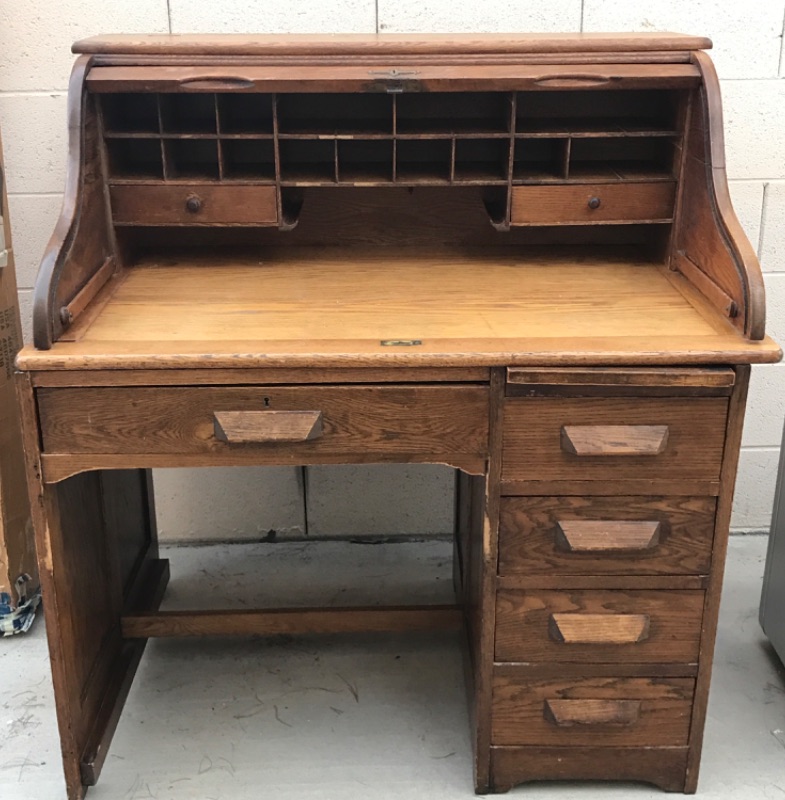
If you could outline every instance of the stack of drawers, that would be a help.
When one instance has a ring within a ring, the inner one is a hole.
[[[491,787],[501,792],[522,781],[545,778],[642,779],[672,790],[684,790],[697,679],[706,594],[711,567],[717,505],[729,407],[736,375],[729,369],[509,370],[505,390],[491,714]]]

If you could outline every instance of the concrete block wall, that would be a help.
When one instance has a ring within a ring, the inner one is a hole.
[[[785,0],[753,0],[737,5],[722,0],[454,0],[221,0],[136,0],[132,4],[115,0],[38,0],[34,3],[0,3],[0,120],[6,151],[7,178],[22,312],[28,338],[31,298],[37,265],[58,215],[63,185],[66,147],[65,94],[71,61],[70,43],[83,36],[113,32],[305,32],[622,31],[674,30],[711,36],[716,46],[712,54],[722,82],[731,195],[739,216],[762,261],[768,289],[769,331],[785,343],[785,74],[782,42]],[[443,467],[327,467],[315,469],[169,470],[156,474],[161,537],[186,540],[263,538],[273,529],[281,536],[445,533],[452,529],[451,473]],[[735,531],[766,530],[769,524],[785,405],[785,364],[754,369],[732,525]]]

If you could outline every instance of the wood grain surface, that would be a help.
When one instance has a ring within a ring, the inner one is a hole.
[[[621,223],[633,221],[667,221],[672,218],[676,183],[672,182],[653,182],[655,183],[601,184],[553,186],[515,186],[512,190],[511,225],[560,225]],[[596,208],[590,205],[591,200],[600,201]]]
[[[724,443],[724,428],[728,406],[727,398],[622,398],[564,398],[507,398],[503,462],[503,480],[591,480],[672,479],[676,478],[714,480],[719,479]],[[657,455],[612,455],[584,456],[566,452],[562,446],[562,429],[574,427],[600,429],[606,426],[666,427],[668,434],[664,449]]]
[[[704,317],[655,265],[614,255],[572,257],[543,250],[525,252],[460,249],[428,253],[399,247],[358,250],[287,248],[227,259],[213,254],[153,257],[133,268],[89,326],[79,330],[79,341],[57,343],[50,351],[23,350],[18,361],[23,369],[210,367],[477,366],[528,364],[716,363],[718,358],[737,360],[777,360],[780,351],[772,342],[746,343],[723,320]],[[386,340],[413,340],[421,343],[406,347],[384,346]]]
[[[498,745],[590,746],[601,744],[607,746],[686,746],[688,738],[695,680],[690,678],[603,677],[560,680],[527,680],[524,673],[517,677],[497,676],[494,682],[493,713],[493,744]]]
[[[617,781],[642,781],[651,783],[668,792],[684,791],[684,775],[688,752],[686,747],[593,747],[497,746],[492,748],[492,784],[496,792],[506,792],[517,784],[530,781],[552,780]]]
[[[707,574],[710,568],[716,499],[712,497],[657,497],[635,496],[595,497],[506,497],[501,502],[499,571],[500,575],[660,575]],[[646,524],[646,536],[650,535],[652,522],[658,526],[656,541],[642,548],[636,539],[631,547],[628,540],[620,539],[617,525]],[[592,524],[593,538],[601,544],[582,549],[574,544],[573,526]],[[562,546],[564,537],[573,542],[573,547]]]
[[[581,590],[563,591],[502,589],[497,594],[496,631],[496,661],[529,661],[619,663],[691,662],[697,660],[699,645],[704,593],[700,591],[623,591]],[[573,643],[557,640],[551,635],[552,619],[556,615],[567,615],[578,626],[584,614],[588,625],[594,627],[599,615],[647,615],[649,619],[648,635],[641,641],[620,643]]]
[[[189,36],[158,34],[136,35],[114,34],[91,37],[76,42],[73,46],[74,53],[219,55],[266,54],[289,54],[316,55],[320,53],[332,53],[345,56],[379,53],[394,55],[410,52],[425,54],[447,53],[471,57],[483,53],[576,52],[633,52],[706,49],[712,47],[709,38],[672,33],[526,33],[513,36],[509,34],[336,34],[328,36],[312,34],[288,35],[206,34]]]
[[[285,463],[295,463],[299,457],[312,453],[352,454],[395,453],[485,453],[488,445],[488,389],[483,387],[442,385],[401,387],[369,386],[343,387],[297,387],[57,388],[37,390],[43,426],[43,449],[48,453],[85,453],[202,454],[206,457],[231,451],[233,447],[215,436],[214,417],[215,412],[322,411],[323,436],[310,442],[257,445],[269,453],[277,453]]]

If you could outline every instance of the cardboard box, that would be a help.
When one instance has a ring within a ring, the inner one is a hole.
[[[27,630],[32,622],[40,597],[33,537],[24,467],[23,447],[14,381],[14,360],[22,341],[15,272],[4,179],[0,194],[0,320],[0,637]],[[0,142],[0,179],[4,176]]]

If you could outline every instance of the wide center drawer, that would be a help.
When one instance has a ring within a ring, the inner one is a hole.
[[[504,589],[497,593],[495,661],[531,662],[644,663],[693,663],[698,659],[704,593],[700,590],[650,590],[632,591],[610,590],[577,590],[571,591]]]
[[[723,453],[728,402],[727,398],[519,398],[513,397],[505,400],[502,479],[510,481],[661,479],[718,480]]]
[[[313,454],[396,456],[454,454],[486,454],[488,446],[488,387],[451,384],[436,386],[176,387],[41,388],[38,395],[44,453],[207,454],[254,450],[284,454],[287,462]]]

